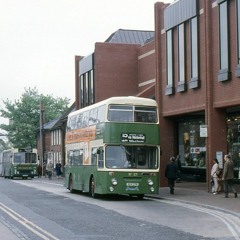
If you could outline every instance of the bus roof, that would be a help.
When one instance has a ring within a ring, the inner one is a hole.
[[[104,105],[115,104],[129,104],[145,106],[153,106],[157,107],[157,103],[156,101],[152,99],[139,97],[131,96],[120,96],[116,97],[112,97],[94,104],[83,108],[69,114],[68,116],[71,116],[79,113],[82,112]]]

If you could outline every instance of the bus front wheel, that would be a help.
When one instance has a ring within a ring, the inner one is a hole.
[[[138,194],[137,197],[139,200],[143,200],[144,196],[144,194]]]
[[[90,187],[89,191],[90,195],[92,198],[96,198],[95,187],[95,181],[93,176],[92,175],[90,182]]]

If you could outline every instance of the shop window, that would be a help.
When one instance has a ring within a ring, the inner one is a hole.
[[[240,115],[236,114],[232,114],[234,115],[229,115],[227,118],[227,136],[228,152],[231,154],[233,162],[234,162],[234,177],[238,179],[240,178]]]
[[[200,125],[204,124],[202,120],[196,121],[198,120],[194,121],[188,121],[180,123],[179,124],[179,132],[178,136],[179,150],[179,154],[181,157],[181,162],[183,167],[200,168],[205,168],[206,166],[206,153],[205,138],[201,137],[200,136]]]

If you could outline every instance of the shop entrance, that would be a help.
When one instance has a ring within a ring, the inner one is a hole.
[[[231,114],[227,115],[227,140],[228,152],[232,157],[232,159],[234,163],[234,175],[235,179],[240,179],[240,114],[238,113],[234,113],[236,114]]]
[[[203,118],[199,118],[197,119],[187,119],[183,121],[178,122],[178,154],[180,155],[181,169],[181,177],[183,180],[196,181],[206,181],[206,143],[205,138],[200,136],[200,126],[205,124]]]

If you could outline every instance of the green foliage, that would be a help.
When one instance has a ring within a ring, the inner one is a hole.
[[[50,95],[46,95],[39,94],[36,88],[32,89],[30,88],[25,90],[20,99],[12,102],[8,99],[4,101],[5,107],[3,108],[0,107],[0,111],[1,117],[10,119],[10,124],[0,124],[0,128],[6,131],[8,135],[9,142],[15,147],[19,147],[23,148],[29,146],[36,147],[36,135],[39,131],[40,123],[40,104],[42,100],[44,108],[44,122],[46,123],[58,117],[64,113],[68,108],[69,103],[69,99],[65,98],[55,98]]]

